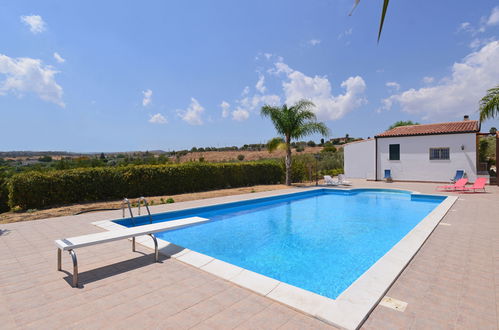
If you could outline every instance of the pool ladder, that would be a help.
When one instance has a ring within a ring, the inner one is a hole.
[[[122,217],[125,218],[125,206],[128,208],[130,216],[133,226],[135,226],[135,222],[133,214],[131,207],[131,204],[128,198],[124,198],[122,201],[121,205],[122,213]],[[153,221],[151,213],[150,212],[149,205],[145,197],[140,197],[138,200],[138,214],[140,217],[141,213],[141,206],[142,202],[143,202],[146,208],[149,217],[150,223],[151,225]]]
[[[130,218],[132,222],[133,226],[135,226],[135,222],[133,214],[131,207],[131,204],[128,198],[124,198],[121,205],[122,211],[122,217],[125,218],[125,205],[126,205],[128,209],[130,214]],[[138,214],[140,217],[141,211],[141,203],[143,202],[145,206],[149,216],[150,224],[152,224],[152,217],[149,209],[149,205],[145,197],[140,197],[138,200]],[[132,251],[135,252],[136,250],[136,238],[132,236]],[[153,238],[156,243],[156,240],[153,234],[149,234]]]

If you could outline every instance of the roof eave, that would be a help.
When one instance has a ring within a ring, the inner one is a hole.
[[[436,135],[440,135],[459,134],[470,134],[474,133],[475,134],[481,132],[478,130],[474,130],[470,131],[462,131],[452,132],[432,133],[428,133],[408,134],[388,135],[376,135],[375,138],[383,138],[402,137],[421,136]]]

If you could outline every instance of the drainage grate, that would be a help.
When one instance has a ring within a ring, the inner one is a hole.
[[[404,312],[408,304],[405,302],[386,296],[380,301],[379,305],[395,310],[402,312]]]

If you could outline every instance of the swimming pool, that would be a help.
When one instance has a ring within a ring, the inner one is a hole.
[[[337,190],[329,189],[316,189],[310,191],[171,212],[156,214],[152,217],[154,222],[174,220],[191,216],[197,216],[210,219],[207,223],[158,234],[158,238],[277,280],[315,293],[334,300],[384,255],[444,200],[446,196],[414,195],[407,191],[374,189]],[[132,226],[131,219],[121,219],[114,222],[126,226]],[[150,221],[147,217],[137,217],[134,222],[144,225]]]

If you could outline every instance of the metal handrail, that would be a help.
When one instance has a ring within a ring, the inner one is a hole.
[[[149,216],[150,222],[151,225],[153,221],[152,218],[149,208],[149,205],[145,197],[140,197],[138,201],[138,213],[140,217],[141,211],[141,202],[143,201]]]
[[[131,204],[127,197],[122,200],[121,209],[122,207],[122,215],[124,219],[125,217],[125,204],[129,205],[128,206],[129,211],[132,223],[135,227],[135,223],[133,215],[131,208]]]

